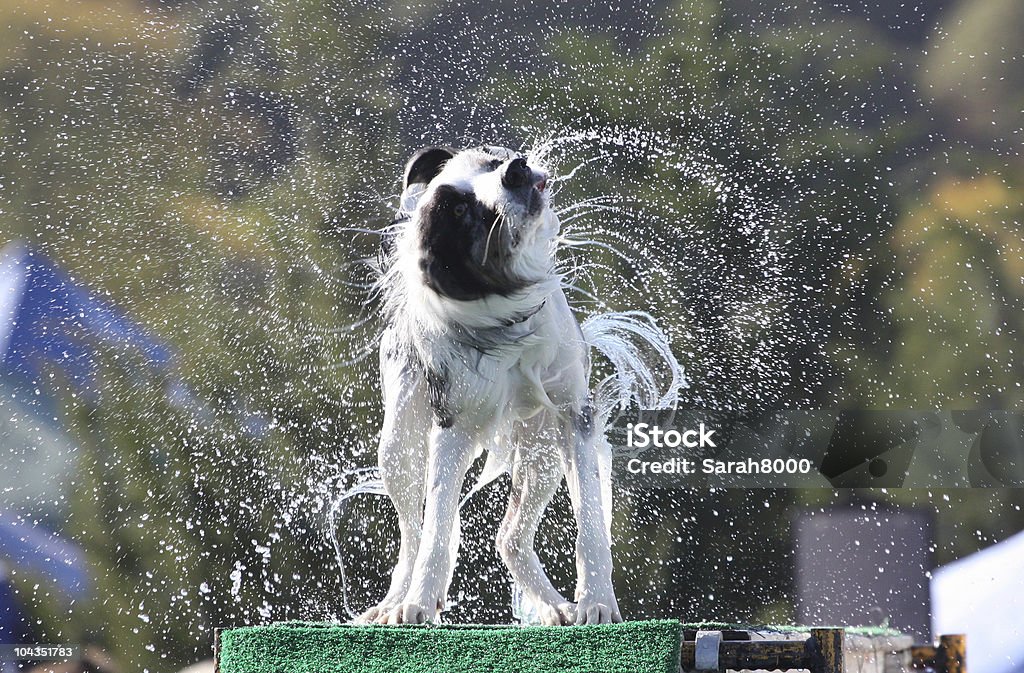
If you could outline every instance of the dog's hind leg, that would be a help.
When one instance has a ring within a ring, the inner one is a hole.
[[[566,439],[562,443],[566,479],[578,528],[576,546],[577,574],[577,624],[609,623],[622,621],[612,585],[612,563],[609,530],[602,501],[601,471],[592,412],[589,407],[583,406],[579,412],[570,412],[562,427]]]
[[[534,547],[535,535],[546,508],[561,482],[562,473],[558,455],[550,445],[541,445],[545,439],[553,441],[554,437],[532,432],[534,423],[530,423],[531,428],[522,435],[532,435],[530,443],[518,447],[512,465],[512,482],[507,511],[498,533],[496,543],[497,550],[513,577],[537,608],[542,624],[555,626],[573,624],[576,619],[575,605],[563,597],[552,584],[544,571]]]
[[[408,589],[421,538],[427,449],[425,437],[431,422],[430,411],[421,377],[410,367],[387,361],[383,365],[385,411],[378,452],[378,460],[384,486],[397,512],[401,537],[398,561],[392,573],[389,591],[380,603],[363,613],[357,620],[361,622],[384,621],[389,611],[403,599]]]
[[[459,549],[461,542],[461,518],[459,509],[457,506],[455,513],[452,532],[449,544],[449,561],[446,579],[441,596],[442,603],[439,609],[444,611],[445,603],[450,587],[453,581],[457,563]]]

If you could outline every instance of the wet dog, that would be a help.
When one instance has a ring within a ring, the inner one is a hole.
[[[668,359],[672,352],[653,323],[634,314],[608,314],[579,324],[570,308],[556,266],[560,221],[551,206],[548,171],[534,161],[502,147],[480,147],[461,151],[430,146],[415,153],[406,165],[399,221],[385,239],[380,281],[386,324],[379,351],[385,411],[378,455],[383,486],[397,510],[401,536],[399,556],[385,599],[361,615],[360,621],[393,624],[435,621],[444,607],[458,552],[460,496],[468,469],[482,450],[489,453],[479,485],[507,471],[512,475],[509,505],[495,542],[501,557],[542,623],[552,625],[608,623],[622,621],[613,586],[610,532],[610,450],[604,438],[603,416],[590,388],[591,348],[616,339],[616,330],[639,334]],[[534,538],[545,509],[565,477],[578,530],[575,547],[577,578],[574,602],[562,596],[549,580],[534,550]],[[620,370],[629,364],[612,357]]]

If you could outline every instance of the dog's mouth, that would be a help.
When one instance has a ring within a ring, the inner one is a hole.
[[[534,218],[540,215],[548,205],[549,195],[547,191],[547,184],[548,180],[546,176],[543,176],[533,184],[528,193],[527,206],[527,217]]]

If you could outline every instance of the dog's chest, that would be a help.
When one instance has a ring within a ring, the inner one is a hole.
[[[471,345],[453,340],[432,344],[425,356],[433,363],[426,368],[443,374],[443,387],[437,400],[449,412],[472,422],[483,425],[491,422],[525,420],[546,409],[556,411],[575,404],[586,395],[586,361],[576,337],[578,330],[573,322],[567,335],[565,326],[537,315],[537,324],[526,325],[517,337],[501,344]]]
[[[525,419],[554,404],[548,390],[557,379],[557,344],[532,336],[527,336],[520,342],[482,351],[470,346],[456,344],[450,357],[446,358],[446,402],[454,412],[464,416],[481,414],[486,417],[505,417],[509,420]]]

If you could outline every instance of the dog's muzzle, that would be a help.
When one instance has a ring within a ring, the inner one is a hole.
[[[501,180],[502,186],[514,194],[514,198],[524,205],[528,217],[533,217],[539,214],[544,208],[545,200],[542,194],[546,188],[547,177],[545,173],[533,170],[524,158],[515,158],[505,168]]]

